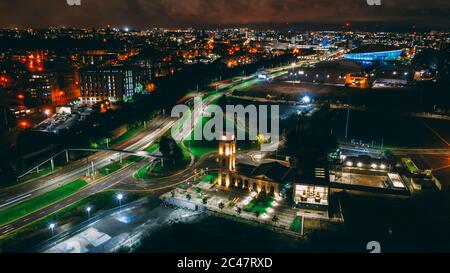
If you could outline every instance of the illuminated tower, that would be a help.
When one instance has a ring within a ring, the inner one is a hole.
[[[219,142],[219,148],[218,161],[220,166],[218,180],[219,186],[223,186],[230,187],[231,175],[236,169],[236,141],[235,137],[227,138],[225,135]]]

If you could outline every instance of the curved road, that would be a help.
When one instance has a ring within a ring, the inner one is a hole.
[[[134,180],[133,174],[146,165],[148,162],[143,161],[133,165],[122,169],[117,172],[96,181],[92,184],[70,196],[15,220],[4,225],[0,226],[0,238],[8,234],[33,223],[60,210],[73,204],[87,197],[110,188],[119,184],[122,186],[132,184],[139,185],[139,181]],[[57,172],[47,177],[13,187],[8,188],[0,191],[0,204],[9,206],[8,202],[11,202],[11,194],[13,199],[18,199],[20,202],[29,198],[43,193],[79,178],[87,171],[86,162],[81,161],[74,163],[62,170],[66,171],[74,169],[63,174]],[[215,154],[209,154],[200,159],[197,163],[193,164],[183,171],[175,175],[163,178],[146,181],[141,186],[143,190],[154,191],[165,189],[169,189],[186,181],[192,177],[195,168],[207,168],[214,169],[215,163]],[[166,133],[175,123],[174,119],[167,118],[163,119],[158,119],[152,123],[151,127],[130,140],[116,147],[118,149],[126,149],[132,151],[137,151],[146,147]],[[222,84],[220,92],[204,100],[204,108],[218,97],[230,92],[238,86],[246,86],[250,81],[254,81],[257,75],[253,75],[243,78],[238,84],[231,82]],[[107,152],[99,152],[89,159],[91,160],[98,160],[96,164],[97,168],[108,164],[113,159],[118,157],[118,154],[108,156]],[[280,73],[279,71],[287,68],[275,68],[268,73]],[[194,119],[194,124],[199,121]]]

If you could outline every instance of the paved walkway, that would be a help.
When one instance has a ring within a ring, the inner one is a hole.
[[[203,204],[203,199],[207,198],[206,208],[211,211],[232,216],[259,223],[264,224],[289,231],[292,224],[299,211],[299,210],[291,207],[285,199],[277,198],[271,207],[263,214],[258,217],[254,214],[256,213],[248,212],[243,209],[248,203],[254,199],[256,193],[253,193],[243,190],[231,188],[227,189],[204,182],[203,181],[184,190],[178,188],[173,191],[177,199],[188,200],[187,196],[190,195],[191,199],[190,202],[194,202],[198,204]],[[161,197],[171,197],[171,193],[166,193]],[[225,204],[223,209],[218,208],[220,203]],[[278,218],[278,221],[272,221],[275,214]],[[201,188],[200,194],[195,188]],[[237,212],[237,208],[241,208],[240,214]]]

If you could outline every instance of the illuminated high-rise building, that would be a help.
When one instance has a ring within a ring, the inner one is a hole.
[[[38,104],[48,104],[52,102],[52,92],[58,88],[57,80],[55,72],[45,71],[37,71],[31,73],[28,82],[26,92],[28,97]]]

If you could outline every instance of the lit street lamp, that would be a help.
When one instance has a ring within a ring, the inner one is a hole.
[[[54,235],[54,230],[56,226],[56,224],[55,223],[51,223],[49,226],[49,229],[51,229],[52,235],[53,237]]]
[[[86,208],[86,211],[88,215],[88,219],[90,219],[91,218],[90,213],[92,209],[93,208],[89,206],[89,207]]]
[[[310,104],[311,102],[311,98],[309,96],[305,96],[302,98],[302,102],[305,104]]]
[[[119,202],[119,209],[121,210],[122,201],[123,197],[123,194],[122,193],[118,193],[116,196],[116,198]]]

